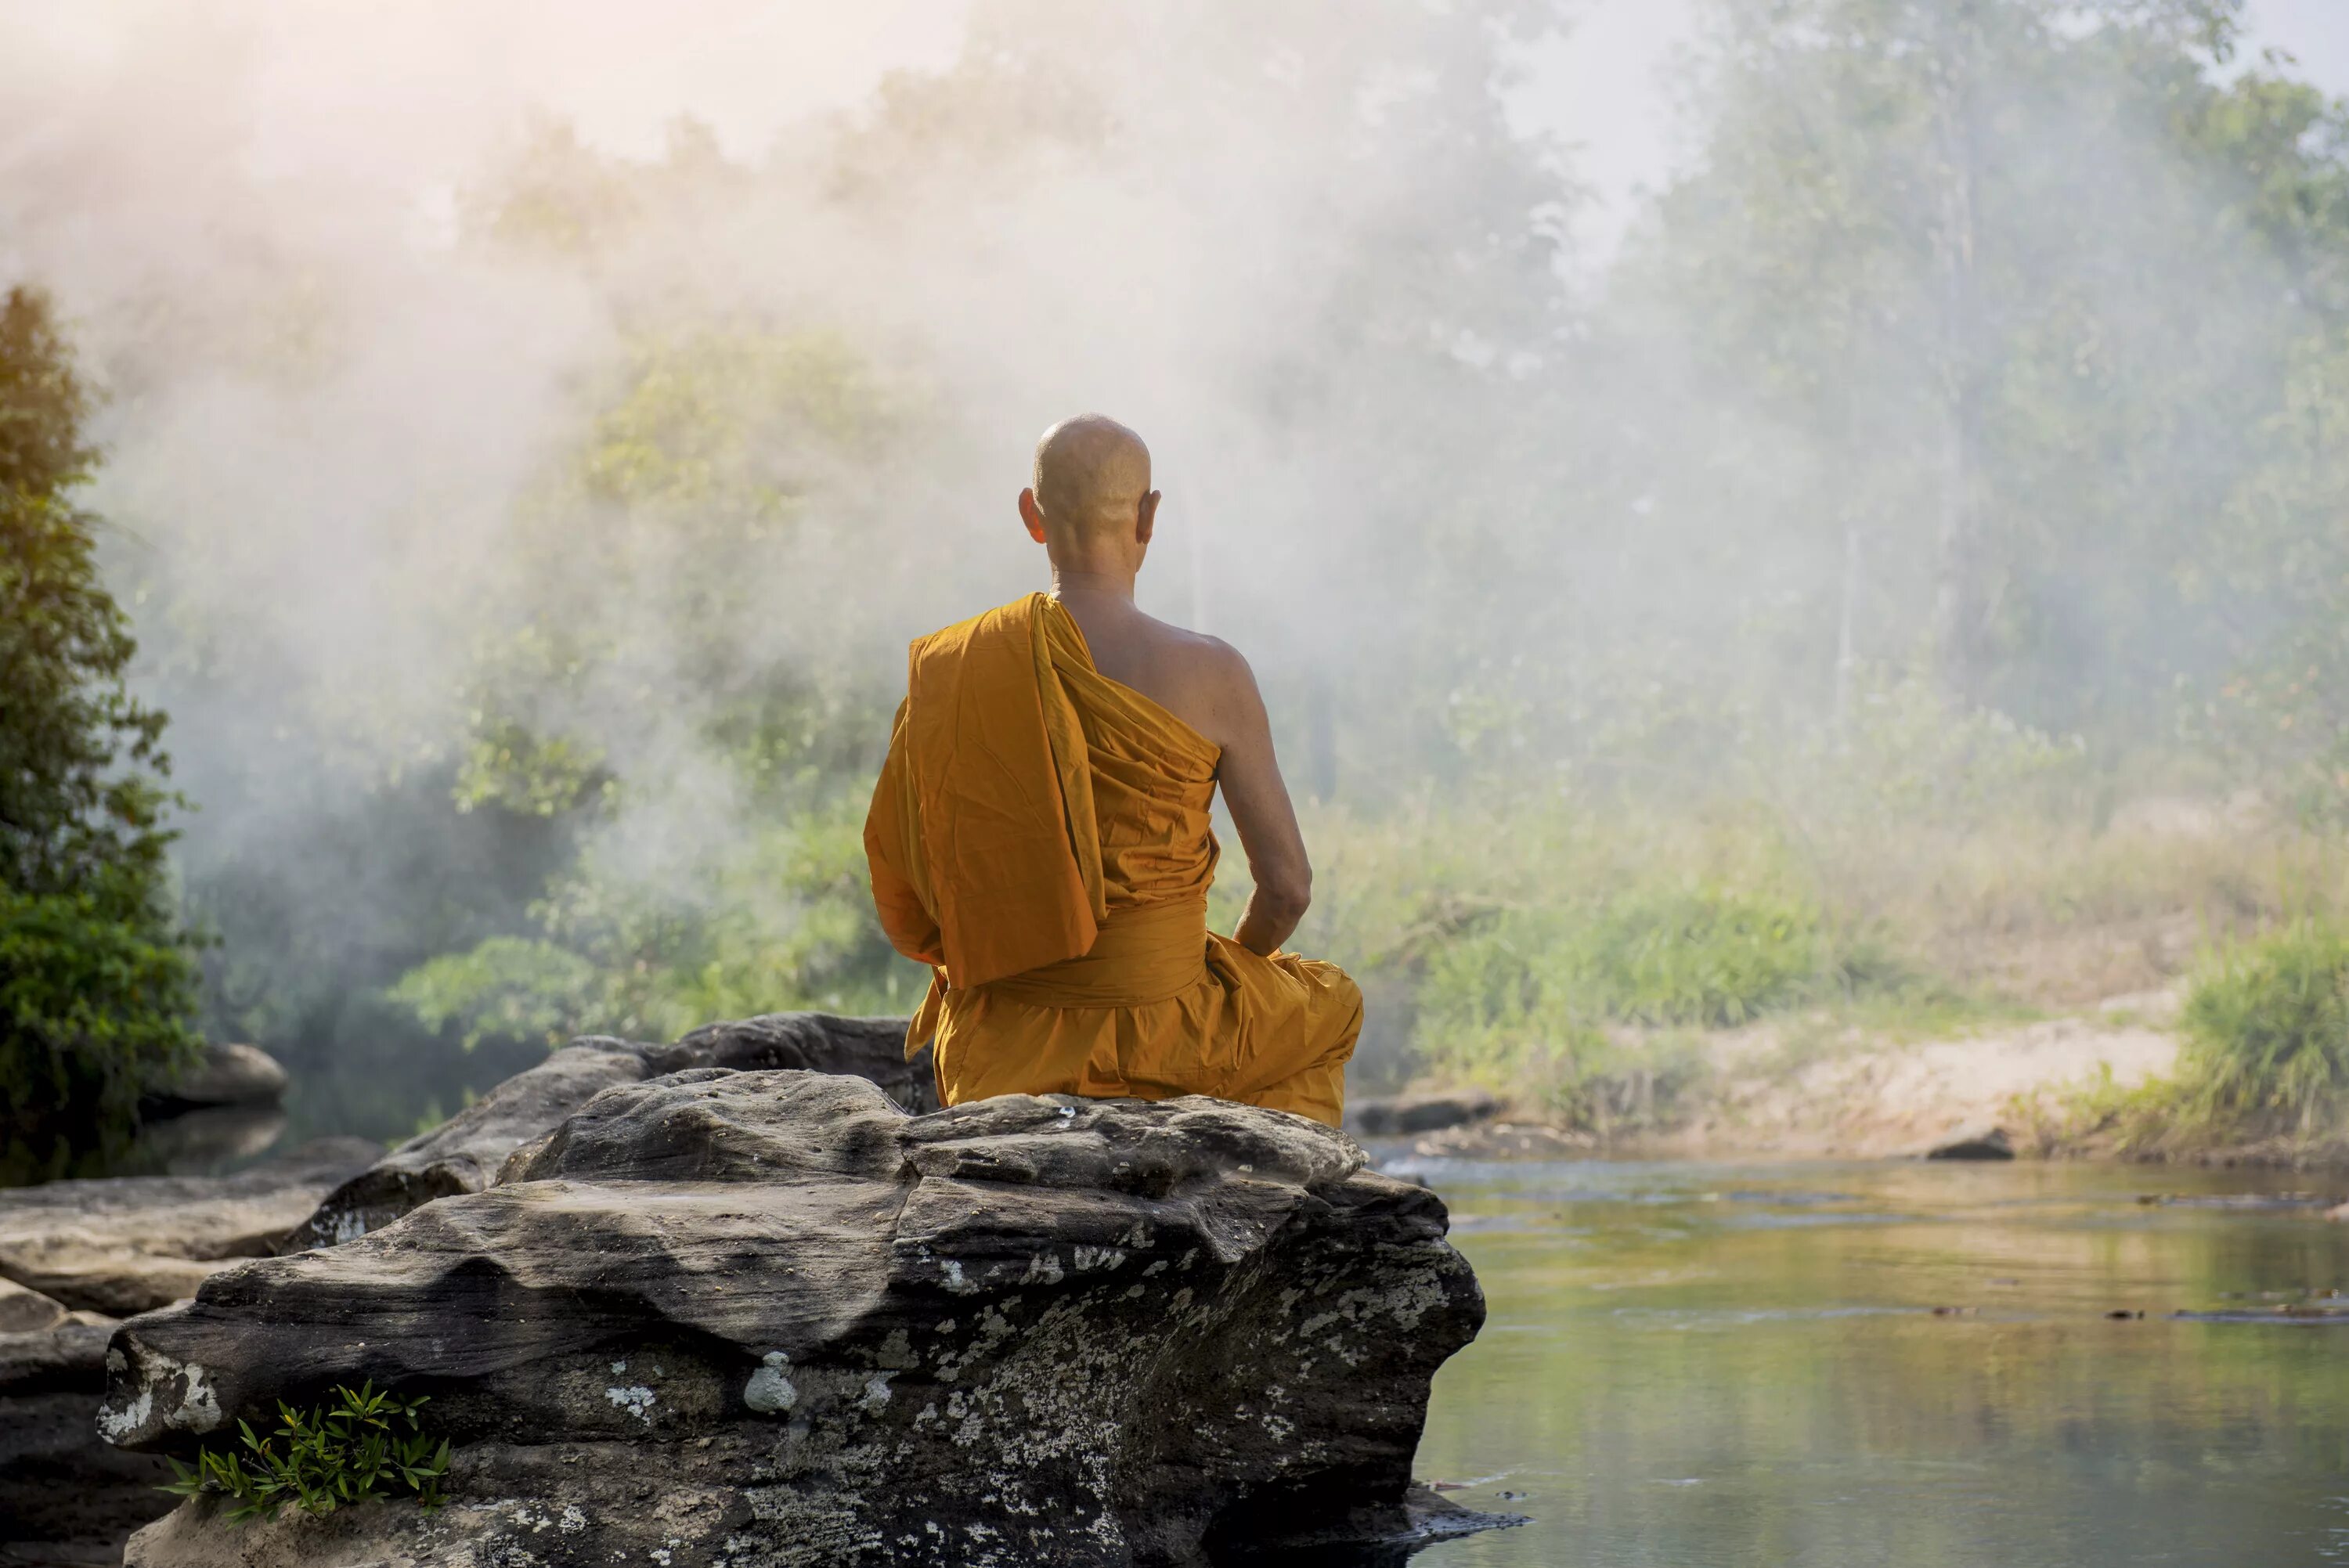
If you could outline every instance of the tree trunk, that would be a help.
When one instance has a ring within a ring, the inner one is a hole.
[[[1844,531],[1845,556],[1833,688],[1833,730],[1838,746],[1848,744],[1853,689],[1857,665],[1856,637],[1857,605],[1861,588],[1862,535],[1857,521],[1847,521]]]
[[[1944,435],[1933,629],[1934,657],[1941,686],[1950,698],[1965,704],[1980,701],[1986,674],[1989,565],[1979,479],[1982,408],[1981,321],[1977,265],[1980,135],[1978,94],[1982,60],[1979,0],[1949,0],[1949,29],[1941,54],[1939,89],[1943,161],[1940,222],[1937,241],[1942,293],[1940,387]]]

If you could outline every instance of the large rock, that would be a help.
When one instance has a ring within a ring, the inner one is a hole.
[[[337,1244],[378,1230],[430,1200],[485,1189],[516,1150],[545,1134],[605,1088],[689,1068],[791,1068],[855,1075],[873,1080],[909,1110],[936,1109],[927,1049],[912,1064],[904,1059],[905,1018],[852,1018],[797,1012],[710,1026],[664,1047],[595,1036],[574,1040],[538,1066],[511,1078],[440,1126],[409,1140],[326,1197],[286,1244],[289,1251]]]
[[[67,1309],[62,1304],[12,1285],[0,1285],[0,1563],[118,1563],[125,1538],[137,1527],[166,1512],[171,1500],[153,1488],[168,1475],[162,1460],[115,1449],[99,1439],[92,1416],[104,1384],[103,1357],[116,1320]]]
[[[721,1563],[796,1568],[852,1564],[1196,1564],[1250,1547],[1278,1562],[1288,1542],[1430,1538],[1407,1489],[1433,1371],[1477,1331],[1484,1304],[1432,1192],[1371,1172],[1345,1136],[1286,1115],[1193,1098],[1155,1104],[1016,1096],[909,1118],[869,1081],[805,1073],[700,1070],[607,1088],[481,1192],[450,1196],[342,1246],[241,1264],[208,1280],[191,1303],[127,1324],[113,1341],[101,1427],[126,1447],[174,1449],[232,1434],[235,1418],[361,1381],[432,1395],[429,1426],[457,1444],[450,1507],[431,1516],[405,1502],[224,1531],[208,1501],[191,1503],[133,1539],[129,1564]]]
[[[797,1069],[861,1077],[876,1084],[901,1108],[916,1115],[939,1109],[930,1050],[926,1046],[909,1061],[904,1047],[909,1020],[902,1017],[854,1017],[806,1012],[771,1015],[708,1026],[685,1036],[672,1046],[645,1048],[650,1070],[663,1074],[698,1067],[747,1070]]]
[[[46,1331],[66,1321],[72,1311],[59,1302],[6,1280],[0,1280],[0,1336]]]
[[[160,1456],[119,1450],[100,1440],[92,1419],[97,1374],[93,1369],[83,1387],[0,1399],[0,1563],[119,1563],[126,1538],[138,1528],[168,1513],[174,1501],[157,1488],[171,1479],[168,1462]]]
[[[70,1390],[94,1396],[100,1387],[104,1353],[119,1320],[99,1314],[71,1312],[48,1328],[0,1335],[0,1401],[32,1395]]]
[[[199,1174],[251,1162],[267,1154],[280,1140],[290,1120],[283,1109],[274,1103],[201,1107],[140,1124],[134,1147],[138,1158],[152,1161],[167,1173]]]
[[[1988,1124],[1954,1126],[1945,1136],[1920,1152],[1920,1158],[1929,1161],[2013,1161],[2015,1153],[2010,1136],[2002,1127]]]
[[[1471,1088],[1362,1099],[1349,1108],[1347,1121],[1355,1131],[1371,1136],[1410,1135],[1483,1123],[1498,1115],[1501,1102],[1488,1091]]]
[[[409,1140],[327,1192],[286,1240],[287,1252],[338,1244],[375,1231],[433,1199],[483,1190],[513,1150],[541,1136],[605,1089],[645,1078],[644,1047],[616,1040],[591,1038],[574,1042],[550,1055],[544,1062],[506,1080],[441,1125]]]
[[[120,1316],[157,1308],[192,1295],[203,1279],[233,1260],[273,1253],[328,1191],[375,1158],[380,1147],[359,1139],[327,1139],[232,1176],[167,1176],[57,1181],[33,1188],[0,1191],[0,1277],[78,1308]]]
[[[153,1107],[164,1112],[198,1107],[233,1106],[273,1103],[281,1099],[290,1080],[285,1068],[264,1051],[247,1044],[208,1043],[195,1060],[172,1076],[155,1084],[148,1096]]]

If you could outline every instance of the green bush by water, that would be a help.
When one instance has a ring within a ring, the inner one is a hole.
[[[2212,959],[2189,995],[2183,1016],[2186,1042],[2178,1088],[2180,1117],[2209,1128],[2309,1137],[2329,1130],[2340,1118],[2349,1080],[2349,925],[2305,916],[2263,936],[2226,947]]]
[[[191,1057],[198,1042],[188,1022],[193,1005],[196,972],[182,940],[158,915],[150,881],[140,871],[102,866],[72,892],[28,892],[0,883],[0,1123],[69,1109],[109,1126],[126,1118],[142,1089]]]
[[[1603,903],[1499,911],[1429,953],[1419,993],[1419,1040],[1431,1068],[1520,1089],[1530,1088],[1576,1121],[1602,1126],[1651,1121],[1703,1073],[1702,1054],[1691,1031],[1735,1025],[1819,995],[1837,981],[1832,944],[1817,909],[1784,890],[1701,885],[1634,888]]]
[[[450,1445],[444,1439],[437,1444],[420,1430],[418,1413],[429,1397],[403,1400],[373,1389],[371,1381],[357,1390],[338,1386],[329,1404],[301,1412],[280,1401],[281,1427],[266,1439],[240,1419],[243,1453],[201,1449],[194,1465],[171,1460],[177,1479],[161,1489],[188,1499],[208,1492],[224,1496],[231,1504],[224,1516],[231,1524],[274,1515],[288,1505],[316,1515],[371,1497],[410,1493],[429,1511],[442,1502],[440,1487],[450,1460]]]
[[[1816,911],[1788,896],[1702,887],[1640,891],[1593,909],[1557,908],[1508,911],[1432,955],[1422,999],[1423,1017],[1480,1026],[1614,1020],[1643,1025],[1733,1026],[1804,996],[1819,974],[1822,946]]]

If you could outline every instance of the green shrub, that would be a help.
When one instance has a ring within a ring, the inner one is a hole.
[[[420,1430],[417,1414],[429,1397],[403,1400],[373,1389],[371,1381],[357,1390],[338,1386],[332,1404],[301,1412],[280,1401],[281,1425],[270,1438],[258,1437],[246,1420],[238,1422],[245,1453],[200,1449],[195,1465],[171,1460],[177,1479],[161,1489],[188,1499],[208,1492],[222,1495],[232,1503],[224,1517],[231,1523],[274,1515],[289,1504],[315,1515],[367,1498],[403,1492],[413,1494],[428,1511],[439,1507],[451,1448],[445,1439],[436,1444]]]
[[[1509,910],[1432,952],[1421,996],[1423,1019],[1444,1024],[1558,1023],[1612,1020],[1650,1025],[1730,1026],[1800,999],[1816,987],[1825,948],[1817,913],[1790,897],[1705,888],[1639,891],[1597,908]]]
[[[1785,894],[1702,886],[1637,889],[1604,904],[1499,911],[1429,951],[1419,992],[1419,1043],[1431,1068],[1536,1095],[1577,1122],[1601,1126],[1653,1120],[1702,1073],[1702,1052],[1686,1030],[1739,1024],[1815,995],[1836,980],[1823,923],[1809,904]],[[1646,1038],[1627,1025],[1667,1031]]]
[[[158,934],[135,886],[125,891],[119,875],[105,873],[73,893],[32,894],[0,886],[0,1120],[23,1123],[67,1107],[98,1112],[109,1125],[129,1117],[144,1085],[162,1078],[192,1053],[198,1042],[187,1021],[193,1006],[197,970],[183,944]]]
[[[1822,950],[1818,917],[1807,905],[1787,898],[1707,888],[1642,892],[1605,909],[1569,946],[1578,970],[1594,988],[1594,999],[1614,1017],[1652,1025],[1733,1026],[1803,997],[1818,977]]]
[[[463,1047],[471,1051],[486,1038],[543,1039],[552,1046],[575,1031],[576,1022],[588,1016],[600,974],[587,959],[545,941],[502,935],[485,940],[468,952],[439,955],[408,973],[386,993],[392,1002],[412,1012],[426,1027],[438,1032],[461,1026]]]
[[[403,975],[386,995],[432,1030],[457,1029],[469,1050],[485,1039],[543,1040],[552,1047],[576,1034],[600,1032],[636,1038],[671,1037],[711,1020],[799,1007],[879,1013],[911,1011],[928,976],[891,950],[874,913],[861,849],[863,799],[819,803],[758,828],[715,861],[657,882],[622,868],[595,841],[533,909],[543,937],[492,937],[468,951],[434,957]]]
[[[2215,955],[2195,984],[2182,1014],[2186,1041],[2179,1074],[2179,1114],[2213,1128],[2232,1126],[2245,1132],[2288,1131],[2309,1137],[2338,1119],[2349,1079],[2349,928],[2331,921],[2302,918],[2256,939],[2230,944]]]

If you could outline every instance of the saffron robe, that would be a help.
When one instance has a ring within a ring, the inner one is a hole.
[[[940,1097],[947,1106],[1009,1092],[1157,1099],[1196,1093],[1294,1112],[1335,1126],[1342,1114],[1344,1068],[1361,1032],[1361,991],[1336,965],[1283,954],[1267,958],[1206,929],[1206,896],[1220,853],[1209,820],[1220,748],[1160,704],[1098,672],[1077,623],[1059,603],[1039,593],[915,642],[907,687],[864,831],[873,890],[882,924],[897,950],[933,968],[932,985],[907,1034],[908,1056],[931,1042]]]

